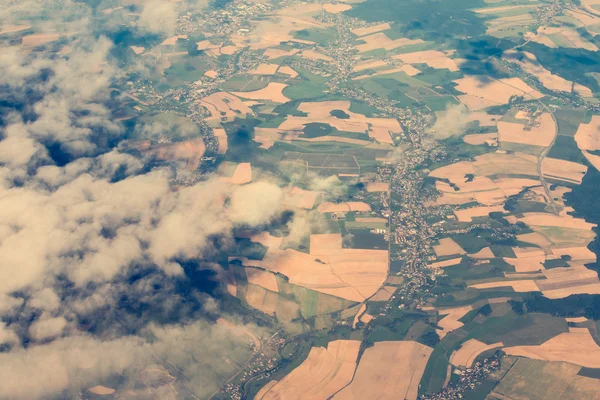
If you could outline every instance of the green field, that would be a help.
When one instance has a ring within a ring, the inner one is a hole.
[[[493,391],[490,400],[502,398],[519,398],[535,400],[543,400],[552,398],[570,400],[594,398],[600,389],[600,380],[578,376],[581,367],[572,364],[555,362],[550,362],[519,358]]]
[[[433,0],[370,0],[357,4],[345,14],[353,17],[360,18],[368,22],[395,20],[403,26],[404,35],[423,37],[431,40],[442,41],[447,37],[456,37],[477,36],[485,33],[485,27],[482,20],[474,13],[468,10],[473,8],[484,7],[486,3],[482,0],[458,0],[451,2],[441,2]],[[435,13],[430,11],[436,9]]]

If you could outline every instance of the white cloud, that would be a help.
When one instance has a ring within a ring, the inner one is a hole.
[[[277,185],[266,182],[258,182],[243,186],[234,192],[231,198],[229,209],[230,216],[235,222],[243,224],[256,225],[262,224],[268,222],[280,211],[280,204],[282,200],[282,190]]]
[[[28,306],[39,309],[52,312],[58,310],[60,306],[60,299],[56,293],[50,288],[45,288],[36,293],[28,302]]]
[[[162,0],[150,0],[143,3],[143,8],[138,21],[138,26],[144,29],[155,32],[159,32],[167,34],[171,34],[175,31],[178,15],[177,4],[174,2]]]
[[[68,40],[73,52],[65,56],[10,47],[0,49],[0,84],[11,89],[11,95],[26,103],[26,113],[11,115],[0,128],[0,316],[11,325],[0,321],[0,343],[14,346],[0,355],[0,398],[33,399],[54,394],[70,387],[90,387],[112,374],[138,375],[134,372],[154,362],[152,355],[168,360],[185,369],[199,395],[214,391],[217,372],[201,360],[219,359],[224,351],[246,349],[239,339],[234,340],[221,329],[200,321],[190,325],[146,326],[147,321],[119,309],[121,297],[131,294],[138,301],[153,305],[158,302],[167,312],[182,304],[172,288],[184,278],[178,259],[199,258],[211,250],[213,235],[227,236],[235,226],[267,224],[281,209],[281,188],[267,182],[235,187],[216,179],[175,190],[171,187],[172,173],[163,169],[141,174],[144,165],[138,158],[109,149],[102,144],[122,134],[123,127],[112,119],[110,110],[104,105],[114,80],[122,76],[122,71],[109,62],[112,44],[107,38],[92,36],[87,5],[67,2],[61,11],[60,2],[26,1],[15,7],[0,6],[0,19],[17,22],[21,16],[48,15],[42,30],[77,33]],[[154,0],[145,3],[138,22],[142,28],[172,34],[182,4]],[[47,147],[51,142],[73,159],[65,165],[54,165]],[[130,282],[127,275],[136,267],[151,270],[154,276]],[[218,313],[218,304],[210,299],[191,296],[204,306],[203,312]],[[87,333],[79,318],[98,325],[101,332]],[[19,334],[32,340],[26,348],[21,348]],[[167,126],[151,126],[153,133],[171,129]],[[137,336],[120,336],[124,332],[137,331]],[[98,314],[108,319],[90,322]],[[120,319],[116,325],[110,318],[118,314]]]
[[[461,104],[456,104],[458,105],[449,106],[445,111],[440,114],[432,128],[433,133],[435,138],[442,140],[450,137],[464,134],[469,122],[469,113],[467,108]]]
[[[63,331],[67,325],[67,321],[62,317],[52,317],[46,314],[42,314],[39,320],[35,321],[29,328],[29,333],[30,337],[34,340],[42,340],[54,338],[61,335]]]
[[[149,326],[145,336],[128,336],[106,340],[101,340],[85,335],[62,338],[46,344],[33,345],[26,349],[16,348],[7,353],[0,353],[0,374],[3,378],[3,383],[0,387],[0,398],[37,399],[66,389],[73,385],[79,385],[83,388],[93,387],[113,374],[125,374],[136,378],[140,371],[153,365],[158,358],[178,366],[189,379],[192,387],[200,397],[210,394],[217,388],[216,380],[222,372],[217,365],[211,366],[211,361],[224,354],[234,354],[246,346],[242,340],[220,325],[211,325],[200,321],[188,325]]]
[[[14,331],[8,327],[7,327],[5,323],[1,322],[0,323],[0,344],[15,344],[19,341],[18,337]]]

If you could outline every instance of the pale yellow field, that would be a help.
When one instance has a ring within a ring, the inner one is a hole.
[[[71,54],[73,49],[72,48],[70,45],[65,45],[59,50],[58,54],[61,55],[67,55]]]
[[[498,105],[498,103],[484,98],[466,94],[457,96],[461,103],[462,103],[471,111],[475,111]]]
[[[414,40],[406,38],[402,38],[393,40],[388,37],[384,32],[380,32],[369,35],[362,37],[358,40],[366,42],[364,44],[360,44],[355,47],[360,53],[370,51],[377,49],[383,49],[388,51],[395,49],[399,47],[416,44],[423,43],[423,40],[419,39]]]
[[[584,26],[595,25],[600,23],[600,18],[596,15],[590,15],[584,11],[578,10],[568,10],[564,14],[576,19]]]
[[[264,20],[257,22],[253,31],[254,35],[251,40],[250,50],[259,50],[277,46],[282,42],[290,41],[307,44],[314,44],[314,42],[303,40],[295,39],[292,32],[307,29],[324,28],[325,26],[318,23],[307,18],[298,18],[308,11],[309,6],[316,6],[320,9],[320,4],[312,4],[306,5],[305,10],[297,10],[295,15],[292,14],[292,7],[282,10],[276,15]]]
[[[210,119],[220,121],[222,117],[232,121],[236,116],[241,118],[248,114],[252,114],[252,110],[247,106],[237,97],[225,92],[217,92],[201,99],[199,103],[211,113]]]
[[[564,319],[568,322],[579,323],[586,322],[588,319],[585,317],[568,317]]]
[[[493,36],[497,35],[504,36],[506,32],[510,32],[510,31],[515,29],[515,27],[527,26],[535,23],[535,21],[531,15],[527,13],[523,13],[525,14],[507,16],[490,19],[487,22],[488,27],[487,34]]]
[[[321,12],[322,7],[322,3],[300,3],[302,4],[292,5],[287,7],[279,10],[276,14],[287,16],[291,16],[298,17],[299,20],[304,21],[314,21],[314,16]]]
[[[352,33],[358,36],[363,36],[390,29],[391,28],[389,24],[387,23],[382,23],[384,24],[380,24],[368,27],[362,28],[357,28],[351,29]]]
[[[266,289],[275,292],[279,292],[277,282],[275,275],[269,272],[254,268],[250,267],[246,267],[245,270],[248,282],[252,284],[260,286]]]
[[[144,47],[136,46],[129,46],[136,55],[142,54],[145,50],[145,48]]]
[[[477,9],[473,10],[477,13],[482,14],[487,14],[500,12],[509,11],[522,8],[526,8],[530,9],[534,6],[528,5],[510,5],[512,6],[508,6],[490,7]]]
[[[386,283],[393,285],[399,285],[404,282],[404,278],[401,276],[391,276],[387,279]]]
[[[544,45],[551,48],[558,48],[558,47],[548,36],[541,34],[543,35],[536,35],[531,41],[536,42]]]
[[[282,94],[283,89],[288,86],[286,84],[274,82],[270,82],[265,88],[258,90],[247,92],[233,92],[233,94],[242,98],[250,99],[255,100],[268,100],[279,103],[285,103],[291,100]]]
[[[353,7],[347,4],[323,4],[323,6],[324,10],[330,13],[336,14],[345,11],[349,10]]]
[[[544,278],[544,275],[542,271],[528,272],[509,272],[507,271],[503,273],[506,278],[509,279],[542,279]]]
[[[390,131],[386,128],[373,127],[372,129],[368,131],[369,137],[370,137],[375,140],[379,143],[390,144],[394,145],[394,142],[390,135]]]
[[[600,171],[600,156],[589,153],[591,152],[586,151],[582,151],[582,152],[587,160],[596,170]]]
[[[315,256],[319,256],[338,255],[342,254],[342,238],[341,234],[314,234],[310,235],[310,255]]]
[[[286,57],[291,56],[299,52],[299,50],[297,49],[286,50],[280,49],[268,48],[268,49],[264,51],[263,55],[267,57],[269,60],[281,57]]]
[[[537,232],[530,233],[517,235],[517,239],[521,241],[529,243],[540,246],[542,248],[549,248],[552,244],[548,239],[548,238],[544,236]]]
[[[583,327],[569,327],[568,329],[570,333],[576,333],[585,334],[589,332],[589,328]]]
[[[357,340],[337,340],[329,343],[327,348],[319,347],[313,347],[305,361],[284,378],[262,394],[262,399],[267,400],[323,399],[327,399],[345,386],[349,384],[352,379],[356,365],[358,353],[361,342]]]
[[[496,146],[498,143],[498,133],[489,133],[485,134],[470,134],[463,136],[463,141],[468,144],[474,145],[478,145],[487,144],[491,146]]]
[[[286,192],[284,199],[284,204],[289,207],[301,208],[306,209],[312,209],[314,206],[317,199],[321,192],[310,191],[302,189],[298,187],[294,187]]]
[[[363,303],[360,307],[353,320],[352,328],[355,329],[356,327],[356,326],[360,320],[360,318],[364,313],[366,311],[367,307],[365,303]]]
[[[354,202],[336,203],[326,202],[319,205],[318,208],[319,212],[323,213],[346,212],[355,211],[362,212],[366,212],[371,211],[371,207],[367,203],[361,202]]]
[[[536,125],[530,126],[522,124],[509,122],[499,121],[497,124],[500,142],[506,142],[529,145],[548,147],[553,141],[557,133],[557,127],[552,116],[548,113],[544,113],[539,118]]]
[[[477,259],[494,258],[495,258],[495,256],[492,251],[490,247],[485,247],[478,251],[479,252],[473,254],[469,254],[469,257]]]
[[[530,87],[519,78],[506,78],[497,80],[489,77],[483,78],[475,76],[467,76],[464,78],[458,79],[454,81],[457,85],[455,89],[469,96],[473,96],[486,102],[481,105],[490,104],[507,104],[511,96],[521,96],[529,100],[541,98],[543,95]],[[458,96],[469,108],[473,110],[481,109],[483,107],[475,106],[472,98],[467,98],[463,101],[463,96]]]
[[[515,254],[517,258],[543,257],[546,255],[545,251],[542,249],[540,249],[532,247],[512,247],[512,249]]]
[[[88,389],[88,391],[92,393],[97,395],[104,396],[111,395],[115,393],[115,389],[110,388],[103,386],[98,385]]]
[[[592,43],[582,37],[576,30],[572,29],[565,29],[561,30],[560,34],[571,43],[573,48],[580,48],[591,51],[598,51],[598,47]]]
[[[264,63],[262,64],[261,64],[256,68],[247,72],[250,74],[255,75],[274,75],[277,71],[279,67],[277,64]]]
[[[508,196],[517,194],[522,191],[525,187],[536,186],[540,184],[537,179],[517,178],[495,178],[494,183]]]
[[[505,195],[500,189],[496,187],[490,179],[483,177],[475,179],[469,184],[457,191],[450,185],[444,182],[438,181],[436,183],[436,189],[443,195],[437,199],[437,204],[464,204],[475,200],[482,204],[490,205],[502,203],[505,199]]]
[[[578,265],[568,268],[555,268],[543,271],[547,279],[543,280],[537,281],[537,285],[544,295],[549,298],[563,298],[573,294],[596,294],[600,293],[600,282],[596,273],[582,265]]]
[[[333,142],[348,143],[366,146],[372,145],[373,143],[369,141],[339,136],[321,136],[312,138],[302,137],[305,133],[300,130],[288,130],[277,128],[263,128],[257,127],[255,130],[254,142],[261,143],[261,148],[269,148],[277,141],[294,141],[317,142]]]
[[[578,184],[582,182],[583,178],[587,171],[587,167],[585,165],[570,161],[567,161],[553,158],[545,157],[542,162],[542,173],[544,177],[556,179]]]
[[[250,231],[243,231],[239,232],[236,232],[235,236],[238,238],[247,238],[254,242],[259,243],[268,248],[272,248],[276,249],[280,248],[283,242],[283,237],[272,236],[267,232],[262,232],[257,234]]]
[[[523,217],[520,220],[530,226],[539,226],[556,227],[573,229],[584,230],[590,230],[596,226],[596,224],[589,223],[581,218],[576,218],[570,215],[557,215],[546,213],[533,213],[525,213]]]
[[[277,307],[277,303],[279,298],[278,294],[267,290],[260,286],[251,284],[247,285],[245,300],[249,306],[271,316],[275,315]]]
[[[298,76],[298,72],[295,71],[295,70],[288,66],[281,66],[277,71],[278,73],[287,75],[291,78],[294,78]]]
[[[353,400],[376,399],[384,400],[403,399],[413,400],[417,398],[419,383],[425,369],[428,360],[432,352],[432,348],[413,341],[392,341],[388,342],[378,342],[364,352],[357,369],[354,378],[350,384],[332,398],[336,400]]]
[[[472,222],[472,217],[486,217],[492,212],[498,212],[505,213],[503,206],[487,206],[482,207],[471,207],[471,208],[455,210],[454,213],[457,218],[459,222]]]
[[[434,269],[446,267],[455,265],[459,264],[462,260],[462,257],[459,257],[455,258],[442,261],[432,263],[427,267],[433,269]]]
[[[165,53],[162,55],[168,59],[174,57],[179,57],[184,56],[189,54],[185,51],[181,51],[183,52],[177,52]]]
[[[223,46],[219,48],[219,50],[220,54],[225,55],[232,55],[236,53],[240,48],[236,46],[233,46],[229,45],[231,46]]]
[[[236,280],[235,275],[232,268],[231,268],[223,274],[223,281],[225,282],[228,293],[232,296],[235,297],[237,296],[237,284]]]
[[[481,354],[486,351],[504,346],[502,342],[498,342],[493,344],[488,345],[475,339],[470,339],[461,345],[461,347],[453,352],[450,358],[450,363],[456,367],[460,366],[470,368],[473,364],[476,358]]]
[[[123,9],[122,5],[117,7],[104,9],[102,11],[103,14],[108,15],[116,11]]]
[[[252,171],[250,163],[241,163],[237,165],[232,177],[221,177],[220,179],[224,181],[229,183],[238,185],[245,184],[251,182],[252,178]]]
[[[388,301],[394,293],[396,291],[396,287],[390,286],[384,286],[378,291],[369,299],[371,301],[380,302]]]
[[[303,130],[306,124],[317,122],[331,125],[341,131],[362,133],[366,133],[382,143],[393,144],[389,132],[401,132],[401,127],[398,121],[393,118],[369,118],[361,114],[354,113],[349,111],[350,105],[350,101],[327,101],[323,102],[302,102],[297,109],[309,115],[305,117],[288,116],[286,120],[279,125],[278,129],[289,134],[294,131],[298,134]],[[341,119],[331,115],[332,110],[340,110],[346,113],[350,117],[346,119]],[[355,142],[357,139],[344,138]],[[313,141],[320,138],[314,138],[310,140]],[[327,141],[334,137],[328,137]]]
[[[469,287],[480,289],[485,289],[505,287],[510,287],[516,292],[536,292],[540,290],[533,280],[516,280],[514,281],[503,281],[484,283],[469,285]]]
[[[456,242],[450,238],[443,238],[439,240],[439,244],[433,246],[434,251],[438,257],[456,255],[466,254],[465,250],[460,247]]]
[[[539,271],[544,279],[528,279],[507,281],[503,280],[471,285],[469,286],[480,289],[506,287],[510,286],[517,292],[541,291],[545,297],[554,299],[566,297],[573,294],[600,294],[600,280],[595,272],[585,267],[586,262],[595,261],[595,254],[579,247],[571,248],[552,248],[557,252],[549,257],[544,251],[536,250],[526,253],[517,252],[518,258],[503,258],[506,262],[514,265],[517,272],[505,275],[515,277],[520,273],[535,272]],[[572,254],[576,257],[581,257],[581,259],[574,259],[568,262],[569,267],[545,269],[541,263],[547,259],[554,259],[563,254],[568,255]],[[533,275],[523,275],[522,277],[533,278]],[[589,237],[588,242],[594,239]]]
[[[389,192],[389,183],[385,182],[369,182],[367,183],[366,184],[366,188],[368,192]]]
[[[397,70],[405,73],[410,76],[414,76],[420,74],[421,72],[420,70],[416,68],[409,64],[407,64],[398,68]],[[393,70],[393,72],[398,72],[395,70]],[[388,73],[391,71],[385,71]]]
[[[502,152],[494,152],[475,157],[475,161],[463,161],[439,168],[431,172],[429,176],[447,179],[457,187],[458,191],[448,184],[441,181],[436,181],[436,189],[443,194],[436,200],[436,204],[463,204],[475,200],[484,205],[503,205],[507,197],[520,193],[525,187],[541,185],[539,181],[531,179],[517,178],[495,178],[491,180],[488,176],[507,174],[512,174],[517,171],[522,174],[537,176],[537,157],[522,153],[515,153],[509,154]],[[468,183],[464,177],[469,174],[474,175],[474,179]]]
[[[580,150],[600,150],[600,116],[592,116],[590,123],[586,124],[580,124],[574,137]]]
[[[382,66],[386,66],[387,64],[385,61],[381,60],[368,60],[366,61],[355,65],[353,69],[354,72],[357,72],[369,69],[377,68]]]
[[[355,317],[357,313],[359,313],[363,305],[366,305],[363,303],[361,303],[340,311],[340,319],[347,319],[351,317]]]
[[[513,265],[515,267],[515,271],[519,273],[526,272],[531,272],[538,271],[544,269],[542,264],[546,258],[544,254],[540,255],[534,255],[529,257],[525,257],[511,258],[504,257],[503,260],[509,264]]]
[[[396,67],[389,69],[378,71],[372,74],[366,74],[355,77],[353,80],[361,80],[374,77],[376,76],[380,76],[402,72],[409,76],[413,76],[418,75],[421,71],[409,64],[404,65],[399,67]]]
[[[300,53],[302,57],[313,60],[321,60],[331,62],[333,61],[333,58],[329,56],[323,54],[312,50],[305,50]]]
[[[162,45],[175,45],[178,39],[186,39],[189,37],[186,35],[175,35],[164,40],[161,44]]]
[[[434,50],[427,50],[425,51],[395,55],[392,58],[398,59],[409,64],[426,64],[432,68],[441,69],[447,69],[451,71],[458,71],[459,68],[455,61],[449,58],[447,54],[443,52]]]
[[[353,301],[362,302],[376,293],[386,280],[388,271],[388,250],[375,250],[347,249],[341,247],[341,235],[328,235],[323,236],[319,235],[311,235],[311,255],[291,249],[281,250],[277,247],[270,245],[262,260],[249,260],[244,257],[231,257],[230,260],[236,259],[242,261],[244,266],[254,266],[282,274],[288,277],[290,283],[302,286],[320,292],[347,299]]]
[[[571,261],[587,261],[596,260],[596,255],[589,248],[584,246],[578,247],[571,247],[553,248],[552,253],[554,256],[559,257],[564,255],[568,255]]]
[[[471,112],[469,115],[469,121],[478,121],[480,126],[496,126],[497,123],[500,116],[488,114],[485,112],[478,111],[476,112]]]
[[[367,313],[363,313],[359,320],[365,324],[369,324],[374,318],[373,316]]]
[[[31,26],[27,25],[2,25],[0,28],[0,35],[8,33],[14,33],[22,31],[31,28]]]
[[[275,380],[271,380],[273,381],[269,381],[265,386],[264,385],[261,389],[256,395],[254,399],[255,400],[260,400],[264,399],[265,394],[274,386],[279,382]]]
[[[382,223],[386,223],[389,221],[388,220],[384,218],[374,217],[357,217],[355,218],[356,222],[369,222]]]
[[[59,39],[61,35],[57,33],[51,33],[47,34],[34,34],[22,37],[22,46],[33,47],[38,46],[55,41]]]
[[[509,355],[518,356],[549,361],[562,361],[590,368],[600,368],[600,349],[587,329],[586,332],[572,332],[562,333],[538,346],[519,346],[507,347],[502,350]]]
[[[464,324],[458,320],[472,310],[472,306],[468,305],[470,306],[465,306],[448,309],[444,309],[438,310],[439,314],[445,316],[436,323],[441,329],[436,329],[436,330],[441,339],[442,338],[449,333],[454,330],[458,329],[464,325]]]

